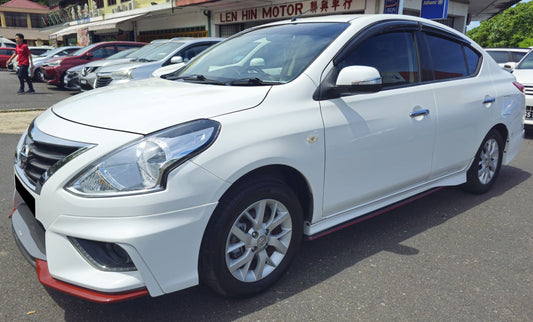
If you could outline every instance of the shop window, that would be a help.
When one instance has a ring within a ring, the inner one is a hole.
[[[27,21],[26,14],[20,13],[5,12],[4,15],[5,15],[6,25],[8,27],[28,27],[27,25]]]
[[[44,27],[42,15],[34,14],[30,14],[31,23],[31,27],[34,28],[40,28]]]

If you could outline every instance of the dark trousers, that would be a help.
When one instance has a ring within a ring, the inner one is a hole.
[[[28,84],[29,90],[33,90],[33,85],[28,73],[29,67],[28,65],[19,65],[19,68],[17,73],[18,79],[19,77],[20,86],[19,90],[22,91],[24,91],[24,81],[25,79]]]

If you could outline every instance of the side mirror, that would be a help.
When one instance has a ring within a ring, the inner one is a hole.
[[[171,58],[170,62],[171,64],[175,64],[184,62],[183,57],[181,56],[175,56]]]
[[[335,89],[338,94],[343,95],[349,95],[357,93],[366,93],[377,92],[382,89],[382,78],[379,72],[376,68],[367,66],[349,66],[344,68],[340,71],[335,84]]]
[[[509,62],[505,64],[503,68],[504,69],[508,71],[510,71],[514,69],[516,67],[517,63],[513,62]]]
[[[93,57],[93,53],[89,52],[88,53],[87,52],[85,56],[86,58],[87,59],[92,59]]]

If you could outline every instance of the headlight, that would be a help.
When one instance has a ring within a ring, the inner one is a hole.
[[[60,66],[62,61],[63,60],[57,60],[53,61],[47,63],[48,66],[53,67]]]
[[[131,69],[119,70],[115,71],[111,73],[111,78],[114,80],[120,80],[127,79],[131,79],[131,75],[135,68],[129,68]]]
[[[164,189],[168,173],[185,161],[201,152],[210,146],[218,134],[220,126],[218,122],[205,119],[201,119],[186,123],[157,132],[131,144],[125,146],[101,159],[77,176],[66,186],[67,190],[75,194],[94,197],[102,196],[111,196],[158,191]]]

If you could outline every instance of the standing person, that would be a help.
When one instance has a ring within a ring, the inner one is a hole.
[[[24,79],[28,84],[29,89],[28,89],[27,93],[35,93],[31,79],[28,72],[30,67],[33,69],[33,62],[31,54],[28,47],[24,42],[24,37],[22,33],[17,33],[15,38],[17,45],[15,49],[15,53],[10,57],[6,64],[6,65],[10,63],[17,55],[18,59],[17,58],[19,68],[17,74],[20,83],[20,87],[18,91],[18,95],[24,93]]]

